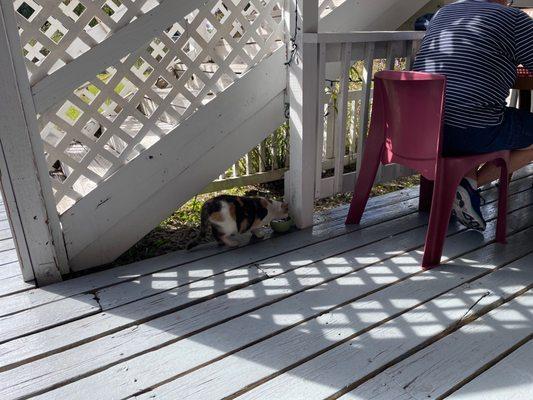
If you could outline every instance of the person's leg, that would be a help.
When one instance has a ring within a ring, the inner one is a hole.
[[[444,144],[449,144],[451,149],[467,154],[470,152],[474,154],[480,151],[486,153],[507,149],[511,150],[509,174],[521,168],[533,160],[533,114],[519,110],[509,108],[505,110],[505,114],[502,124],[492,128],[476,129],[468,129],[462,132],[453,130],[445,131]],[[459,221],[469,228],[481,230],[485,229],[485,222],[480,207],[480,196],[477,188],[481,186],[496,180],[500,177],[500,169],[493,164],[489,163],[468,173],[458,186],[454,206],[454,212]]]
[[[487,151],[493,151],[511,149],[509,172],[511,173],[529,164],[533,159],[533,113],[522,110],[511,108],[506,109],[503,123],[499,127],[499,132],[495,138],[491,142],[493,148],[488,148]],[[470,172],[466,177],[473,181],[477,182],[477,186],[482,186],[498,179],[500,175],[499,168],[491,163],[483,166],[475,171]]]
[[[481,211],[481,197],[475,185],[463,178],[462,180],[457,188],[453,208],[453,213],[458,220],[467,228],[482,231],[486,229],[486,222]]]
[[[480,210],[481,198],[477,190],[477,168],[466,175],[466,179],[462,179],[457,189],[452,212],[460,223],[468,228],[483,231],[487,225]],[[445,156],[451,157],[472,154],[476,154],[476,150],[480,149],[480,142],[486,141],[488,143],[495,134],[492,129],[464,128],[460,128],[445,126],[443,134],[443,152]]]
[[[480,205],[480,195],[476,189],[480,186],[487,184],[499,179],[500,175],[500,168],[491,163],[488,163],[466,175],[457,189],[455,202],[453,208],[455,215],[462,224],[469,228],[484,231],[486,223],[481,212]],[[533,159],[533,146],[524,149],[511,151],[509,170],[509,174],[529,164]]]
[[[473,179],[477,182],[477,186],[482,186],[492,182],[498,179],[500,175],[500,169],[492,163],[483,165],[476,173],[471,173],[466,177]],[[533,161],[533,147],[529,147],[525,149],[517,150],[511,152],[510,159],[509,172],[511,173],[527,165]]]

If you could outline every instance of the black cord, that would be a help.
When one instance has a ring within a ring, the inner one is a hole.
[[[298,8],[296,3],[295,15],[294,28],[294,33],[292,37],[290,38],[291,48],[288,60],[286,61],[284,65],[289,66],[291,65],[294,60],[298,47],[296,41],[299,28],[298,25]]]

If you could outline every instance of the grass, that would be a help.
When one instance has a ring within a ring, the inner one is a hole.
[[[90,84],[87,86],[87,90],[92,94],[95,95],[95,96],[99,94],[100,90],[94,85]]]
[[[250,196],[260,195],[272,198],[279,198],[283,196],[283,182],[279,181],[259,186],[250,186],[232,189],[226,191],[199,195],[186,203],[147,235],[133,247],[121,256],[113,265],[122,265],[165,254],[174,251],[185,249],[187,243],[197,235],[200,222],[200,210],[204,202],[213,197],[222,194],[228,194]],[[419,181],[418,175],[410,177],[401,178],[389,183],[377,185],[373,188],[371,196],[376,196],[418,185]],[[319,200],[315,204],[315,212],[328,210],[349,203],[352,197],[351,193],[346,193]],[[212,241],[211,235],[207,235],[205,242]]]
[[[71,120],[74,122],[77,121],[81,114],[81,111],[77,108],[73,106],[71,106],[66,112],[66,116]]]
[[[196,236],[199,230],[200,218],[200,210],[203,204],[209,199],[220,194],[249,195],[253,188],[249,187],[242,187],[220,192],[199,195],[187,202],[164,221],[119,258],[113,265],[121,265],[165,254],[170,252],[184,249],[187,243]],[[205,241],[210,241],[211,237],[209,234]]]
[[[114,90],[115,92],[116,93],[120,95],[120,94],[125,87],[125,83],[124,82],[120,82],[115,88]]]

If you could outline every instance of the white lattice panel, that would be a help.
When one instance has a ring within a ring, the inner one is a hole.
[[[122,59],[120,63],[103,71],[92,81],[81,86],[66,99],[40,116],[41,134],[44,141],[47,160],[51,171],[53,187],[60,214],[96,187],[99,183],[174,129],[182,121],[222,92],[251,67],[283,44],[282,0],[220,0],[193,12],[167,29],[158,37],[153,39],[147,48],[142,48]]]
[[[33,84],[83,54],[140,15],[145,13],[159,4],[161,0],[14,0],[14,5],[18,22],[22,45],[31,82]]]

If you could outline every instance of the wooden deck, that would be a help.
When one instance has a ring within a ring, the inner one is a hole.
[[[9,399],[195,399],[384,399],[530,399],[533,392],[533,240],[533,167],[517,172],[511,187],[508,245],[494,244],[497,188],[486,188],[484,212],[489,221],[484,235],[451,224],[445,250],[446,265],[426,272],[419,268],[428,215],[417,213],[417,189],[409,189],[372,199],[360,227],[344,227],[345,207],[317,216],[315,227],[233,250],[204,247],[189,253],[177,253],[88,275],[40,289],[21,288],[5,291],[0,300],[0,399]],[[17,269],[2,260],[0,291]],[[9,260],[13,243],[2,239],[2,259]]]
[[[0,194],[0,298],[13,294],[34,288],[33,284],[23,282],[17,254],[12,237],[11,231],[1,193]],[[0,310],[0,315],[4,315],[3,314]]]

